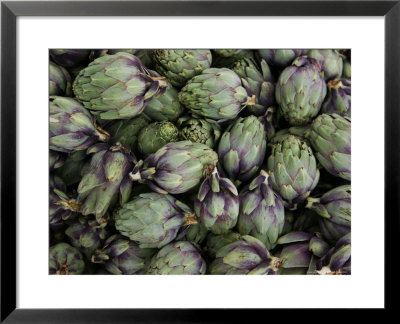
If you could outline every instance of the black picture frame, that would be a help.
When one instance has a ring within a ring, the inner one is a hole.
[[[86,1],[75,2],[43,1],[5,1],[1,3],[1,243],[1,296],[1,322],[10,323],[92,323],[163,322],[188,323],[237,321],[239,312],[252,312],[252,317],[265,316],[265,310],[214,310],[212,315],[204,310],[176,310],[100,309],[16,309],[16,188],[16,59],[16,19],[20,16],[379,16],[385,18],[385,207],[385,309],[393,309],[395,300],[390,298],[398,280],[394,268],[389,266],[399,255],[395,239],[399,234],[399,163],[400,145],[399,141],[400,115],[400,0],[392,1],[262,1],[103,1],[94,3]],[[373,273],[373,259],[371,255],[371,269],[364,269]],[[367,177],[373,176],[373,165],[370,172]],[[273,312],[268,311],[270,321]],[[367,95],[372,90],[368,88]],[[378,114],[381,108],[377,107]]]

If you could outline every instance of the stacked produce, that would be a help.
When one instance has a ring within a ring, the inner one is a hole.
[[[63,275],[92,274],[166,274],[177,275],[234,274],[277,275],[300,274],[314,275],[351,274],[351,50],[337,49],[51,49],[49,69],[49,238],[49,273]]]

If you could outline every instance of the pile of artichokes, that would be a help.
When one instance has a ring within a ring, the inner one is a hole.
[[[49,237],[49,273],[69,275],[84,274],[300,274],[318,275],[351,273],[351,51],[340,49],[109,49],[51,49],[49,69]]]

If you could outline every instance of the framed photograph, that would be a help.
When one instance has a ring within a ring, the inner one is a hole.
[[[234,321],[237,308],[251,313],[283,308],[391,308],[390,291],[397,280],[389,264],[397,244],[391,241],[398,235],[398,196],[399,107],[400,5],[398,1],[69,1],[4,1],[1,6],[1,321],[7,323],[31,322],[84,323],[89,321],[114,322],[210,322],[209,309],[214,309],[212,322]],[[317,297],[315,293],[329,294],[329,299]]]

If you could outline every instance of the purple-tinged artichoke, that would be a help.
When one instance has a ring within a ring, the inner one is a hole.
[[[123,274],[127,275],[138,274],[143,274],[147,265],[154,254],[157,250],[141,248],[134,242],[119,234],[116,234],[109,237],[105,242],[103,248],[95,251],[92,256],[91,261],[95,263],[101,263],[109,273],[117,275]]]
[[[196,215],[200,218],[200,222],[208,229],[215,234],[227,233],[232,228],[236,225],[239,213],[239,202],[238,193],[236,187],[229,179],[221,177],[220,176],[216,168],[215,167],[210,176],[205,179],[201,185],[194,206]]]
[[[351,233],[348,233],[337,241],[336,245],[328,251],[326,255],[319,260],[316,265],[316,273],[320,275],[351,275]]]
[[[182,226],[197,223],[197,220],[195,215],[188,206],[168,194],[153,193],[143,193],[127,203],[115,214],[115,228],[123,235],[138,243],[141,248],[160,248],[166,245],[176,238],[178,231]]]
[[[235,72],[226,68],[211,68],[203,71],[202,74],[196,76],[189,80],[178,95],[179,101],[195,115],[221,122],[236,118],[240,111],[247,106],[255,104],[255,97],[249,98],[246,90],[242,85],[240,78]]]
[[[182,49],[159,49],[153,51],[153,58],[155,66],[155,70],[162,75],[164,75],[172,85],[180,88],[184,86],[189,79],[199,74],[204,70],[210,68],[212,60],[212,56],[210,50]]]
[[[291,232],[279,238],[277,242],[279,245],[283,245],[283,247],[277,255],[280,258],[281,262],[280,274],[315,274],[316,265],[317,261],[329,251],[330,246],[320,238],[319,234],[314,235],[303,232]]]
[[[321,113],[331,114],[336,113],[342,116],[347,115],[351,117],[351,81],[344,79],[338,79],[336,80],[332,80],[328,82],[328,95],[321,109]]]
[[[61,66],[69,68],[79,66],[87,62],[89,59],[90,50],[80,49],[50,49],[50,55],[53,61],[57,64]]]
[[[100,128],[96,126],[89,112],[77,101],[71,98],[61,97],[54,96],[56,97],[50,97],[50,149],[57,151],[68,153],[81,150],[85,150],[98,141],[107,141],[109,137],[109,134]]]
[[[320,225],[322,233],[327,240],[331,241],[335,241],[350,231],[351,221],[351,185],[344,185],[333,189],[324,194],[321,198],[314,198],[308,197],[306,207],[312,210],[322,217]]]
[[[114,205],[120,196],[120,204],[124,203],[129,199],[132,185],[132,183],[129,178],[129,172],[133,166],[134,158],[122,145],[111,146],[107,144],[96,144],[88,150],[87,154],[93,154],[87,172],[83,177],[78,186],[78,201],[82,203],[81,213],[84,215],[95,214],[97,221],[107,212],[110,206]]]
[[[85,174],[89,166],[89,161],[90,159],[85,150],[80,150],[82,151],[78,151],[68,154],[68,155],[62,167],[58,168],[55,172],[56,175],[63,179],[66,185],[69,186],[79,183],[82,178]]]
[[[127,119],[132,118],[140,114],[144,109],[147,102],[154,96],[162,94],[167,84],[165,77],[160,77],[152,71],[145,68],[137,57],[128,53],[120,52],[114,55],[108,55],[100,57],[88,65],[85,69],[81,70],[79,74],[75,79],[73,85],[73,90],[77,99],[82,102],[84,106],[101,119]]]
[[[263,124],[266,135],[266,140],[268,141],[274,137],[275,135],[275,130],[277,126],[276,110],[277,109],[273,106],[267,108],[264,114],[264,115],[258,117],[258,120]]]
[[[107,237],[108,233],[107,229],[104,227],[107,225],[107,221],[100,223],[94,219],[90,219],[86,217],[80,217],[74,222],[66,229],[65,233],[68,237],[72,245],[76,248],[90,260],[91,257],[94,251],[99,248]]]
[[[56,64],[50,61],[49,64],[49,96],[63,96],[70,97],[72,94],[72,81],[71,77],[68,72],[64,67],[56,65]]]
[[[229,275],[236,274],[261,275],[271,275],[276,274],[280,266],[280,259],[273,257],[261,241],[251,236],[245,235],[240,238],[239,240],[224,246],[217,251],[215,260],[210,264],[210,274],[225,274]]]
[[[195,118],[188,116],[183,116],[177,120],[177,125],[179,129],[179,133],[182,140],[187,140],[193,142],[204,144],[211,148],[215,147],[221,135],[221,129],[219,124],[211,120],[207,120],[199,118]]]
[[[223,167],[229,178],[237,184],[248,181],[253,178],[256,173],[263,162],[266,151],[266,135],[263,124],[254,116],[249,116],[244,118],[239,117],[232,125],[228,127],[222,136],[218,148],[218,156]]]
[[[342,56],[337,50],[325,49],[317,50],[319,49],[311,49],[306,55],[311,58],[316,60],[320,66],[322,71],[324,74],[324,79],[327,81],[340,78],[342,76],[343,66],[343,61]]]
[[[193,143],[189,141],[182,141],[178,142],[170,143],[161,148],[156,152],[148,157],[143,161],[139,161],[133,170],[130,174],[131,180],[146,183],[155,191],[162,193],[168,193],[175,194],[184,193],[198,185],[207,173],[208,168],[215,167],[218,160],[217,154],[206,145],[198,143]]]
[[[319,65],[316,60],[309,58],[305,56],[301,56],[294,60],[292,64],[286,68],[280,75],[276,87],[275,95],[283,116],[292,126],[304,125],[310,122],[318,113],[326,95],[327,90],[325,81],[321,75],[321,70]]]
[[[235,63],[232,68],[233,71],[238,74],[241,79],[243,87],[245,88],[249,97],[255,96],[256,103],[247,107],[246,111],[250,114],[258,116],[263,115],[269,107],[275,103],[275,79],[272,74],[269,67],[265,61],[266,60],[261,60],[260,65],[261,69],[258,68],[255,60],[244,58]]]
[[[261,169],[260,175],[253,179],[251,183],[242,189],[239,196],[240,204],[240,210],[238,222],[238,232],[244,235],[248,234],[258,238],[265,244],[268,249],[273,248],[275,243],[282,232],[285,220],[285,213],[282,200],[273,190],[271,186],[271,180],[267,172]]]
[[[177,242],[173,242],[163,247],[152,259],[148,268],[147,273],[157,275],[204,275],[206,271],[206,263],[201,256],[196,247],[192,243],[185,241],[181,241]]]
[[[226,233],[217,235],[212,233],[208,233],[206,244],[205,251],[206,249],[207,254],[212,260],[215,259],[216,254],[218,250],[227,245],[237,241],[241,238],[241,235],[236,232],[230,231]]]
[[[335,114],[322,114],[313,121],[309,134],[307,136],[316,154],[317,159],[326,170],[333,175],[351,181],[351,118],[347,116],[342,117],[342,116]]]
[[[65,154],[51,150],[49,150],[49,167],[50,171],[54,171],[54,170],[63,166],[65,162],[66,156]]]
[[[309,196],[311,191],[315,188],[319,180],[320,173],[318,169],[316,160],[310,147],[303,141],[293,135],[288,135],[279,142],[272,144],[272,152],[268,159],[267,164],[268,172],[270,175],[273,189],[284,199],[285,207],[289,209],[297,209],[305,200]]]
[[[259,49],[258,52],[259,56],[263,59],[270,65],[275,66],[279,68],[284,68],[290,65],[296,57],[301,56],[306,54],[308,50],[300,49]]]
[[[66,243],[59,243],[55,245],[50,247],[49,256],[49,275],[77,275],[82,274],[85,268],[85,264],[82,256],[80,252],[75,248]]]

